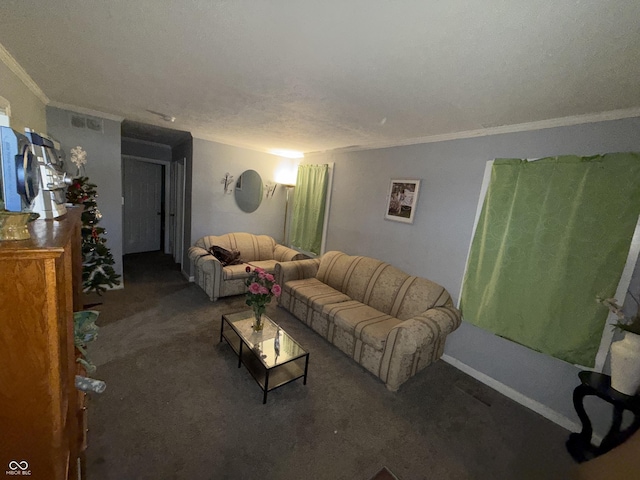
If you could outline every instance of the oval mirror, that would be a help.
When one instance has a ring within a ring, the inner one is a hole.
[[[235,199],[238,206],[242,211],[249,213],[253,212],[260,206],[263,195],[263,186],[261,177],[255,170],[247,170],[241,174],[236,183],[235,190]]]

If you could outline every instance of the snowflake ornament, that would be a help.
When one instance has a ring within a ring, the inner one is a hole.
[[[83,150],[82,146],[76,146],[75,148],[71,148],[70,153],[71,151],[71,159],[70,157],[71,162],[75,164],[78,169],[79,169],[87,163],[87,152]]]

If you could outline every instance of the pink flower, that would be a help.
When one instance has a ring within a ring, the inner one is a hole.
[[[250,293],[254,294],[258,294],[262,293],[261,291],[264,287],[255,282],[249,286],[249,289]]]
[[[280,285],[276,284],[275,283],[271,289],[271,292],[277,297],[279,297],[281,293],[281,289]]]
[[[275,281],[275,277],[271,274],[270,273],[266,273],[264,278],[270,282],[274,282]]]
[[[269,290],[265,287],[263,286],[259,286],[259,292],[257,293],[264,294],[269,294]]]

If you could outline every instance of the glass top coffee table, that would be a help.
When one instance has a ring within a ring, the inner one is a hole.
[[[250,310],[242,312],[222,315],[220,341],[226,340],[238,357],[238,369],[243,364],[263,390],[263,404],[266,403],[268,392],[302,377],[306,386],[308,368],[309,354],[289,335],[266,315],[262,316],[264,326],[263,330],[256,332],[253,328],[253,312]]]

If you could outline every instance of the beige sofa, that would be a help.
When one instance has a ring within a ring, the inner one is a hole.
[[[242,294],[246,292],[245,281],[249,275],[246,271],[246,266],[259,267],[270,273],[274,273],[277,263],[307,258],[307,256],[287,247],[276,243],[272,237],[264,235],[256,235],[248,233],[230,233],[219,236],[206,236],[201,238],[190,248],[188,253],[195,281],[207,294],[212,301],[216,301],[220,297]],[[239,250],[242,263],[235,265],[223,266],[221,262],[210,253],[209,249],[214,245],[222,247],[228,250]]]
[[[282,263],[276,267],[276,280],[282,288],[279,304],[383,381],[389,390],[395,391],[412,376],[442,356],[447,335],[460,326],[461,314],[453,305],[450,295],[443,287],[429,280],[409,275],[390,265],[374,258],[347,255],[337,251],[330,251],[320,258]]]

